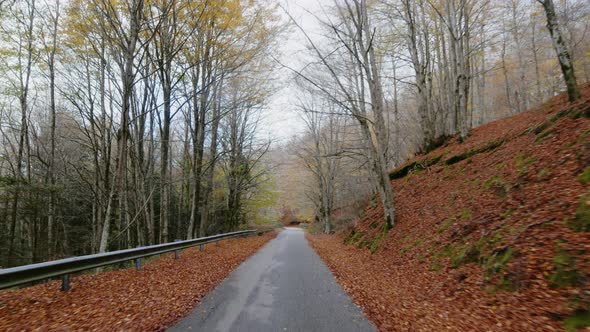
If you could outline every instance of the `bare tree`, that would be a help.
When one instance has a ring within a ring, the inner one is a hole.
[[[340,116],[334,114],[337,112],[329,112],[335,105],[327,101],[317,102],[312,94],[305,96],[306,100],[301,100],[299,107],[307,127],[306,136],[303,137],[301,150],[298,154],[306,167],[313,175],[315,182],[314,194],[310,197],[312,202],[316,207],[316,216],[323,225],[324,233],[329,234],[332,230],[333,225],[332,216],[335,203],[337,175],[341,172],[340,161],[344,153],[342,145],[344,141],[342,134],[344,127]]]
[[[52,256],[54,247],[54,233],[56,213],[56,193],[55,189],[56,181],[55,169],[56,159],[56,89],[56,56],[58,49],[58,31],[61,12],[60,7],[60,1],[56,0],[54,8],[47,8],[46,23],[50,29],[49,34],[49,44],[44,39],[44,46],[49,75],[50,113],[50,145],[47,172],[47,176],[49,180],[50,191],[49,192],[50,197],[49,202],[47,222],[47,253],[50,258]]]
[[[554,48],[557,54],[563,77],[565,81],[570,102],[575,101],[580,98],[580,93],[578,87],[574,69],[574,65],[572,61],[562,35],[556,13],[554,4],[552,0],[536,0],[543,6],[547,20],[547,27],[551,36]]]
[[[11,7],[15,21],[15,30],[5,31],[6,36],[15,47],[15,60],[17,64],[13,73],[16,79],[10,83],[18,98],[20,109],[20,127],[17,142],[17,148],[13,172],[16,183],[14,190],[11,211],[7,260],[9,265],[14,263],[17,243],[24,243],[24,222],[19,215],[19,202],[24,194],[21,190],[21,186],[25,183],[30,182],[31,177],[29,129],[30,95],[33,65],[37,58],[34,43],[34,24],[37,17],[36,0],[28,0]],[[3,29],[12,29],[3,25]]]
[[[106,23],[101,28],[112,44],[113,50],[117,54],[116,59],[121,75],[121,109],[119,129],[117,133],[117,157],[115,163],[116,168],[106,211],[106,216],[101,233],[98,251],[104,253],[107,249],[112,214],[115,210],[115,200],[119,198],[120,214],[120,219],[124,218],[125,213],[122,209],[123,203],[126,199],[125,177],[127,166],[129,131],[129,117],[134,83],[137,72],[135,68],[135,60],[138,53],[137,49],[140,41],[140,33],[145,22],[144,0],[134,0],[128,3],[122,8],[116,8],[110,1],[98,0],[97,8],[106,19]],[[124,24],[121,20],[121,15],[127,15],[128,23]]]
[[[299,29],[304,33],[318,61],[325,70],[335,89],[331,90],[318,80],[310,75],[296,71],[299,77],[314,86],[347,113],[355,118],[368,145],[367,153],[371,171],[374,175],[373,179],[380,196],[384,211],[385,228],[389,229],[393,226],[395,219],[395,213],[393,189],[390,183],[388,173],[388,136],[385,118],[385,102],[381,80],[380,65],[380,58],[376,56],[375,47],[375,31],[369,19],[367,2],[363,0],[344,1],[342,5],[336,4],[337,22],[328,21],[323,24],[334,34],[336,41],[335,49],[327,52],[320,49],[298,24]],[[351,73],[344,74],[338,69],[338,64],[331,55],[337,54],[340,49],[345,50],[343,57],[346,67]]]

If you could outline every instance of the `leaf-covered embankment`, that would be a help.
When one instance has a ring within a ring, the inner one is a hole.
[[[277,235],[274,231],[263,235],[224,241],[220,241],[219,246],[212,244],[206,245],[204,251],[200,252],[198,247],[181,251],[179,260],[174,260],[174,254],[167,254],[148,263],[139,271],[128,269],[106,272],[95,275],[84,275],[73,278],[71,291],[62,292],[57,281],[17,290],[4,291],[0,293],[0,331],[42,330],[47,331],[96,331],[100,330],[119,331],[149,331],[162,330],[186,314],[211,290],[241,263]]]
[[[354,228],[335,236],[309,235],[310,242],[334,273],[340,283],[382,331],[424,331],[443,330],[466,331],[533,331],[572,330],[590,323],[590,140],[590,84],[583,88],[583,98],[574,104],[568,103],[565,95],[557,96],[545,104],[523,113],[476,128],[462,144],[453,138],[443,146],[413,160],[392,173],[397,213],[395,227],[384,235],[382,229],[383,216],[379,205],[369,206]]]

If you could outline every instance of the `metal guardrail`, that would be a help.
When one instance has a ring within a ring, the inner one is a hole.
[[[257,230],[246,230],[221,234],[189,240],[177,241],[163,244],[141,247],[97,254],[73,257],[64,259],[9,268],[0,270],[0,289],[10,288],[11,287],[59,276],[62,276],[62,290],[69,290],[69,275],[73,273],[131,260],[135,260],[135,266],[139,271],[141,268],[141,258],[175,251],[175,259],[178,259],[180,250],[199,245],[202,252],[204,244],[215,242],[217,243],[221,240],[253,234]]]

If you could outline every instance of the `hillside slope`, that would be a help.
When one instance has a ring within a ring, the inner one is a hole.
[[[382,211],[375,198],[353,229],[334,236],[310,235],[309,240],[334,273],[341,284],[381,330],[529,331],[574,329],[590,322],[590,151],[590,85],[585,85],[582,100],[571,105],[562,94],[535,109],[473,129],[462,145],[454,137],[447,145],[412,160],[392,173],[397,213],[396,226],[385,235],[382,230]]]

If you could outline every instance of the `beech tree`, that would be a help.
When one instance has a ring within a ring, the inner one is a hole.
[[[384,210],[384,228],[389,229],[393,226],[395,219],[394,197],[388,174],[388,137],[385,116],[385,102],[381,78],[380,59],[375,51],[374,29],[369,18],[367,1],[363,0],[350,0],[340,5],[335,2],[336,23],[329,18],[323,24],[334,36],[334,48],[330,50],[323,50],[304,32],[313,53],[323,69],[327,72],[324,79],[329,79],[330,87],[326,87],[318,78],[302,72],[296,71],[297,75],[315,87],[340,108],[356,120],[367,143],[367,156],[373,176],[372,180],[379,194]],[[343,74],[342,67],[349,72]],[[341,49],[346,50],[342,53],[337,52]],[[336,54],[341,57],[335,59]]]
[[[9,85],[14,95],[18,100],[20,111],[20,121],[18,125],[18,134],[16,138],[16,147],[13,142],[9,142],[13,155],[9,162],[13,180],[10,181],[12,192],[12,199],[8,235],[7,239],[9,244],[6,259],[6,264],[11,265],[18,261],[15,252],[19,251],[18,256],[22,257],[32,253],[30,238],[26,240],[21,236],[27,226],[32,221],[24,214],[19,212],[23,200],[27,200],[28,192],[27,188],[32,179],[31,168],[30,122],[31,102],[30,97],[33,68],[37,58],[35,48],[35,23],[38,18],[37,5],[36,0],[28,0],[14,5],[9,8],[13,20],[3,22],[2,27],[5,36],[8,40],[8,57],[4,58],[4,67],[9,69]],[[28,243],[28,248],[24,247],[23,243]],[[22,241],[17,240],[22,237]]]
[[[561,84],[555,71],[558,67],[547,52],[556,39],[539,29],[541,21],[536,10],[517,1],[456,0],[448,1],[424,0],[384,0],[379,2],[351,1],[336,1],[333,6],[323,6],[320,13],[311,13],[324,28],[325,34],[312,39],[310,32],[292,18],[293,23],[301,31],[310,51],[302,60],[301,71],[290,65],[298,80],[304,81],[331,104],[330,110],[353,118],[366,143],[367,163],[373,175],[368,179],[381,198],[386,198],[391,186],[386,174],[390,168],[417,153],[430,151],[456,133],[461,141],[467,140],[471,127],[518,112],[522,112],[559,92]],[[567,38],[562,36],[562,49],[575,48],[577,54],[589,50],[583,33],[587,28],[587,4],[574,0],[567,0],[563,9],[557,9],[554,16],[567,22]],[[579,63],[586,73],[587,61],[570,55],[569,64]],[[384,211],[385,219],[394,214],[394,210]],[[386,208],[393,199],[381,201]],[[309,143],[302,139],[299,144],[303,147]]]
[[[580,93],[577,84],[573,63],[562,36],[554,4],[552,0],[536,0],[543,6],[547,20],[547,29],[549,30],[555,51],[557,55],[563,76],[565,81],[570,102],[572,102],[580,98]]]
[[[306,135],[301,143],[301,150],[298,154],[305,166],[313,175],[315,184],[310,199],[316,207],[316,215],[323,226],[323,232],[329,234],[333,228],[332,216],[335,206],[338,173],[342,171],[340,165],[343,152],[343,122],[340,116],[335,115],[330,111],[333,106],[331,103],[318,101],[319,98],[310,94],[305,96],[306,100],[302,100],[299,106],[306,125]]]
[[[224,174],[219,166],[225,152],[220,152],[221,123],[232,110],[228,83],[236,79],[265,80],[271,67],[261,65],[265,55],[272,54],[276,37],[281,31],[272,6],[259,2],[226,1],[219,3],[204,1],[91,1],[43,2],[32,1],[3,3],[0,34],[3,40],[0,68],[8,78],[0,81],[0,142],[0,255],[2,267],[68,256],[115,250],[168,241],[172,239],[239,227],[245,218],[229,225],[224,218],[228,213],[222,192],[226,191]],[[261,180],[241,191],[242,201],[248,202]],[[253,209],[262,209],[261,205],[243,205],[240,213],[254,214]],[[246,163],[255,163],[259,155],[243,152]],[[264,103],[271,93],[258,95],[257,104]],[[193,231],[188,229],[191,214],[194,222]],[[247,90],[248,86],[238,85],[237,90]]]

